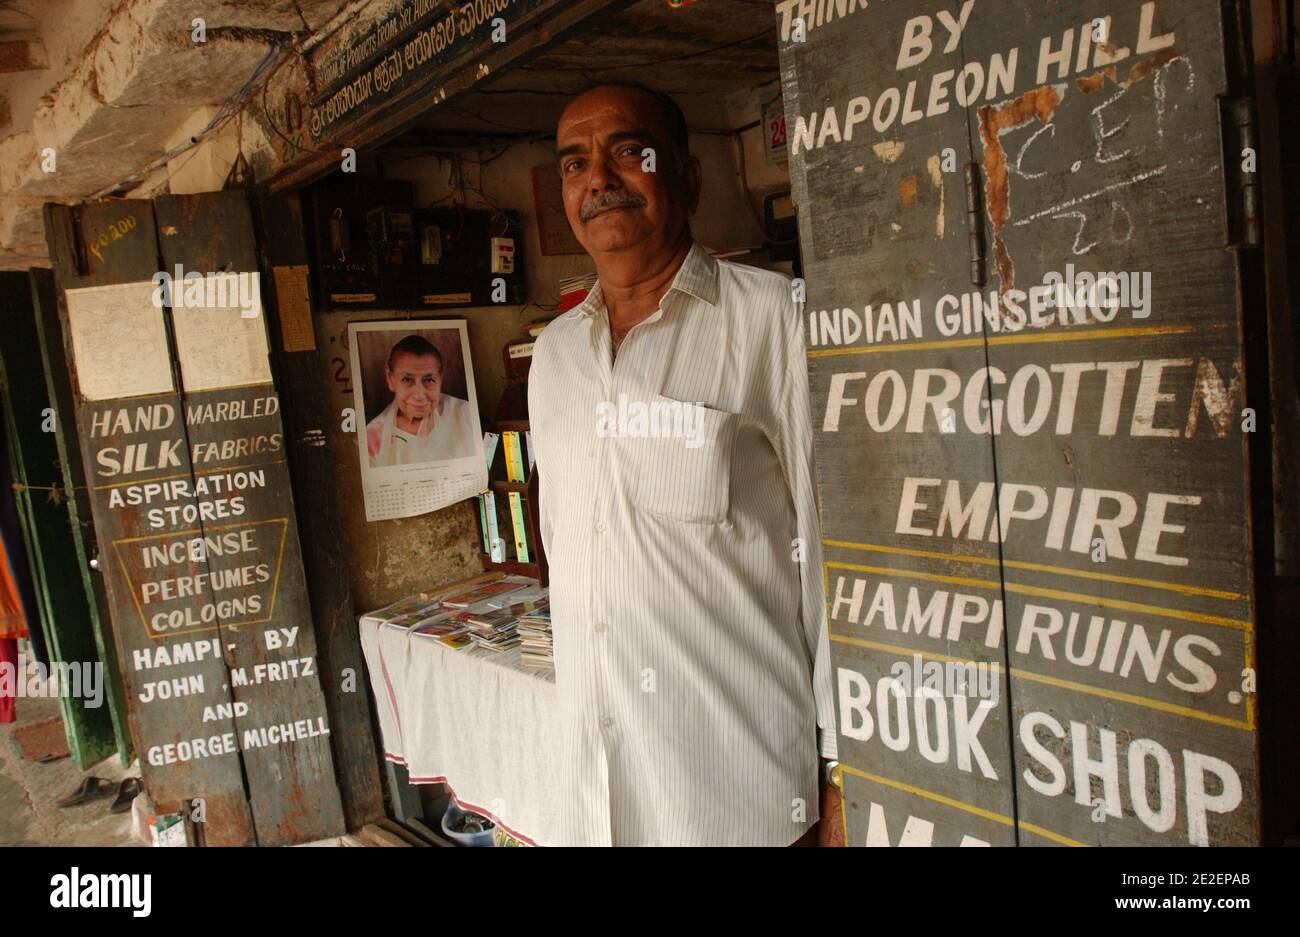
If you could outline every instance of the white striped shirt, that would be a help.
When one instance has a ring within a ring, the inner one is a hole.
[[[825,757],[834,757],[835,733],[812,458],[809,395],[800,314],[781,275],[714,260],[696,243],[656,312],[630,330],[612,367],[610,327],[599,284],[582,304],[552,321],[537,340],[529,381],[530,416],[540,477],[541,532],[548,559],[561,724],[560,755],[564,844],[594,845],[709,844],[789,845],[818,820],[818,725]]]

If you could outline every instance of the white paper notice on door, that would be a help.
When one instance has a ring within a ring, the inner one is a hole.
[[[170,392],[174,389],[162,307],[153,302],[155,287],[151,280],[114,285],[66,290],[68,318],[80,390],[85,399],[93,401]]]
[[[172,316],[183,387],[187,392],[270,383],[272,379],[268,359],[268,345],[262,311],[258,273],[241,273],[205,275],[201,285],[197,280],[174,282]]]

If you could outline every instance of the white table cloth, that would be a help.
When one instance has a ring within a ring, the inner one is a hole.
[[[457,651],[432,638],[367,614],[359,620],[361,642],[375,698],[385,757],[406,767],[412,783],[447,783],[458,804],[488,817],[519,840],[540,846],[554,842],[560,796],[554,746],[558,731],[558,703],[553,678],[521,667],[519,648],[498,652],[472,647]]]

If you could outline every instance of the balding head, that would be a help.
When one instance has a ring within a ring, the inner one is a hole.
[[[578,94],[566,107],[557,125],[557,163],[562,180],[566,213],[577,238],[599,263],[601,254],[634,251],[654,253],[689,236],[689,217],[698,203],[700,176],[699,162],[689,155],[685,121],[675,103],[667,96],[634,82],[599,83]]]
[[[684,114],[677,102],[669,95],[640,82],[628,79],[609,79],[589,82],[575,93],[569,104],[575,103],[586,94],[602,89],[627,89],[635,93],[639,93],[649,99],[660,112],[663,127],[667,132],[674,161],[673,169],[679,173],[684,170],[690,155],[690,149],[688,125]]]

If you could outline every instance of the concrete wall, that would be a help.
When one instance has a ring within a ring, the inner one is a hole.
[[[8,6],[6,23],[31,23],[31,32],[5,34],[8,40],[31,40],[42,49],[46,66],[4,76],[0,92],[7,100],[0,113],[8,112],[8,123],[0,132],[0,268],[20,268],[46,260],[40,207],[44,201],[79,202],[138,178],[177,142],[186,141],[207,119],[181,138],[175,132],[198,110],[209,109],[209,116],[244,85],[268,52],[267,29],[282,36],[321,28],[341,8],[343,0],[14,0]],[[146,196],[165,190],[166,173],[158,173],[134,194]],[[196,43],[192,24],[197,16],[205,20],[205,41]],[[250,149],[267,144],[249,140]],[[45,156],[54,153],[53,167]]]

